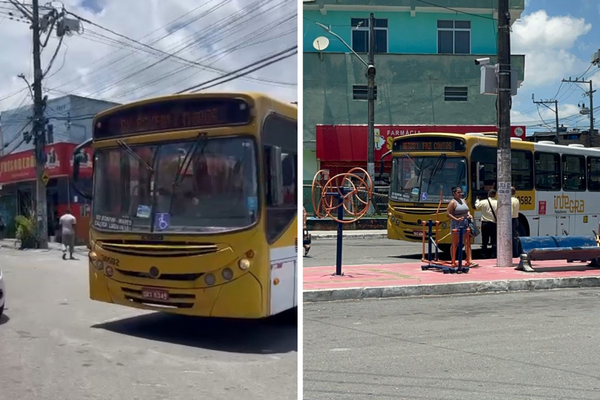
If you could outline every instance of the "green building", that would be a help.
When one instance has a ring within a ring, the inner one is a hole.
[[[369,33],[369,15],[373,12],[375,19],[375,65],[377,69],[376,82],[375,125],[495,125],[497,121],[495,104],[497,96],[480,94],[480,67],[474,63],[476,58],[490,57],[492,65],[496,63],[497,45],[497,18],[496,1],[482,0],[304,0],[303,30],[304,34],[303,51],[303,119],[304,161],[303,174],[304,184],[310,183],[319,166],[316,151],[316,125],[366,125],[368,106],[365,94],[367,82],[366,67],[346,46],[319,26],[317,22],[327,26],[357,52],[364,60],[368,60]],[[517,73],[519,84],[524,80],[524,55],[512,55],[512,67]],[[524,9],[524,0],[510,0],[511,24],[519,17]],[[330,40],[328,47],[320,52],[312,46],[315,39],[323,36]]]

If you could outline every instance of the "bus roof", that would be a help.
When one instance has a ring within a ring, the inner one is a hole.
[[[187,98],[191,99],[210,98],[243,98],[255,104],[261,103],[269,106],[279,113],[289,118],[297,119],[297,105],[283,102],[263,93],[255,92],[202,92],[204,93],[176,94],[166,95],[153,97],[132,102],[110,108],[99,113],[94,118],[94,126],[96,119],[101,118],[116,112],[148,104],[164,102],[177,99]]]
[[[600,156],[600,148],[596,147],[583,147],[580,145],[564,145],[547,142],[542,143],[536,142],[523,141],[518,138],[511,137],[511,147],[522,149],[529,149],[533,151],[540,151],[556,153],[572,154]],[[481,132],[467,133],[444,133],[421,133],[397,137],[392,140],[395,141],[410,140],[411,137],[438,137],[461,138],[471,145],[475,143],[496,147],[497,143],[497,135],[492,135],[488,133]]]

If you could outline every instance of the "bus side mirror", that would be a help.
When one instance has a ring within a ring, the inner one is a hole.
[[[93,140],[89,139],[76,147],[73,153],[73,170],[72,174],[73,184],[72,183],[73,188],[77,194],[88,200],[92,199],[92,192],[83,188],[79,179],[81,162],[86,158],[82,150],[83,149],[90,146]]]
[[[282,159],[282,151],[281,147],[275,146],[271,146],[268,151],[270,184],[269,197],[269,205],[278,206],[283,204],[283,182]]]

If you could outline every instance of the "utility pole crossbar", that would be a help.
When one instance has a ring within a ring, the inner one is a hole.
[[[562,82],[569,83],[578,83],[589,84],[589,91],[585,92],[588,97],[589,95],[590,101],[590,133],[591,147],[594,147],[594,113],[593,98],[593,94],[596,90],[593,90],[592,80],[585,80],[577,78],[573,81],[570,77],[568,80],[562,78]]]
[[[543,100],[535,101],[534,95],[532,93],[532,97],[533,103],[540,105],[538,104],[540,104],[544,106],[555,113],[556,134],[555,139],[555,140],[558,145],[559,141],[559,127],[558,106],[558,100],[554,99],[555,100]],[[552,102],[555,106],[554,109],[550,108],[547,104],[552,104]]]

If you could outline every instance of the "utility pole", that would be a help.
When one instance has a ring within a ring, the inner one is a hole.
[[[32,22],[33,38],[34,83],[33,81],[34,103],[34,113],[32,134],[34,139],[35,148],[36,170],[36,207],[37,229],[39,247],[43,249],[48,249],[47,210],[47,205],[46,186],[42,179],[45,172],[45,129],[44,108],[42,96],[42,74],[40,52],[40,32],[38,0],[32,0],[33,10]]]
[[[594,117],[593,94],[596,90],[593,90],[592,80],[589,81],[577,78],[573,81],[570,77],[569,80],[562,79],[562,82],[573,83],[589,83],[589,91],[585,93],[589,96],[590,100],[590,136],[592,148],[594,141]]]
[[[45,101],[42,97],[42,80],[51,68],[52,60],[48,66],[46,72],[42,72],[41,61],[41,48],[46,46],[50,36],[55,26],[57,35],[62,38],[66,33],[79,32],[80,25],[79,20],[66,18],[64,7],[60,14],[53,7],[40,21],[39,10],[39,0],[32,0],[32,11],[16,0],[7,0],[32,22],[34,79],[33,86],[33,115],[31,135],[34,141],[34,151],[36,163],[36,200],[35,213],[37,225],[38,246],[43,249],[48,249],[48,225],[46,184],[48,178],[45,174],[46,157],[45,153],[46,139],[46,127],[47,121],[44,116]],[[42,44],[41,37],[42,32],[48,32],[46,39]],[[61,41],[55,51],[59,51]]]
[[[370,13],[369,30],[369,57],[367,70],[368,80],[368,143],[367,166],[367,172],[373,179],[375,175],[374,158],[374,124],[375,102],[375,98],[374,94],[376,70],[374,65],[375,41],[375,21],[374,14]]]
[[[556,128],[555,126],[556,132],[555,141],[558,145],[559,141],[559,127],[558,106],[558,100],[547,100],[535,101],[534,96],[532,93],[532,99],[533,103],[537,104],[541,104],[555,113],[555,120]],[[554,103],[555,107],[554,110],[548,106],[546,105],[553,103]]]
[[[512,267],[512,253],[513,249],[512,232],[511,199],[511,151],[510,128],[511,84],[510,17],[508,0],[498,0],[498,48],[497,52],[498,66],[498,141],[497,164],[498,197],[497,218],[497,267]]]

